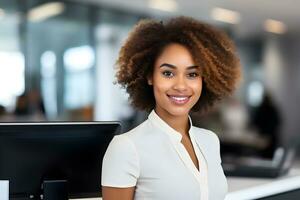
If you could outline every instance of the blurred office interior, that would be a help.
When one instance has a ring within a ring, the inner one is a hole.
[[[217,133],[221,140],[222,155],[253,155],[263,157],[272,157],[275,148],[287,142],[290,137],[298,135],[300,131],[300,107],[300,38],[299,13],[300,2],[291,0],[281,1],[262,0],[244,1],[230,0],[226,1],[158,0],[70,0],[62,1],[28,0],[0,0],[0,121],[89,121],[118,120],[122,122],[124,132],[144,121],[147,114],[132,108],[129,103],[125,91],[114,83],[115,62],[122,43],[136,22],[144,18],[163,20],[173,16],[186,15],[213,24],[226,31],[236,44],[243,70],[243,80],[239,88],[233,96],[223,101],[209,113],[205,115],[191,114],[195,125],[210,129]]]

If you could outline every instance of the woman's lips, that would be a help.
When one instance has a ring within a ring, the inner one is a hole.
[[[171,95],[167,95],[168,97],[171,101],[172,102],[178,105],[182,105],[187,103],[189,101],[190,97],[191,96],[181,96]]]

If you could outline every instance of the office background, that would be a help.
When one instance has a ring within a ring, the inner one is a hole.
[[[300,14],[298,10],[300,2],[291,0],[276,2],[269,0],[257,1],[224,1],[160,0],[130,0],[126,1],[112,0],[80,0],[56,1],[34,0],[0,0],[0,121],[82,121],[121,120],[125,131],[139,124],[148,114],[133,109],[128,102],[126,92],[114,83],[115,62],[120,48],[128,33],[137,21],[144,18],[163,20],[173,16],[183,15],[190,16],[215,25],[227,32],[236,44],[243,68],[243,80],[240,87],[232,97],[225,100],[210,113],[203,116],[193,114],[193,120],[196,125],[214,130],[220,136],[224,160],[235,154],[272,157],[275,148],[287,142],[289,138],[299,134],[300,128],[299,118],[300,86],[300,28],[299,24]]]

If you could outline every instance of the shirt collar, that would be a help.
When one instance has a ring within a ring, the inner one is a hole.
[[[181,142],[182,136],[182,134],[177,131],[170,126],[163,120],[158,116],[154,110],[152,110],[148,117],[149,121],[154,125],[162,130],[163,130],[163,132],[167,134],[172,140],[177,142]],[[192,121],[190,117],[191,116],[188,116],[190,125],[189,131],[190,137],[192,137],[190,131],[191,133],[192,125]]]

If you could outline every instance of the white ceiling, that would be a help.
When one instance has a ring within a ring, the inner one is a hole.
[[[161,11],[149,8],[147,0],[72,0],[75,1],[79,1],[83,3],[89,3],[116,8],[139,13],[145,13],[148,15],[156,17],[160,17],[176,15],[185,15],[189,16],[212,23],[223,25],[219,22],[213,21],[210,15],[212,8],[216,7],[220,7],[240,12],[241,20],[239,24],[235,25],[231,25],[227,24],[227,26],[231,26],[234,33],[237,37],[251,37],[265,34],[263,30],[263,26],[264,20],[271,18],[272,19],[279,20],[285,23],[288,30],[287,34],[300,34],[300,0],[287,0],[283,1],[271,0],[197,0],[176,0],[179,10],[173,13]]]

